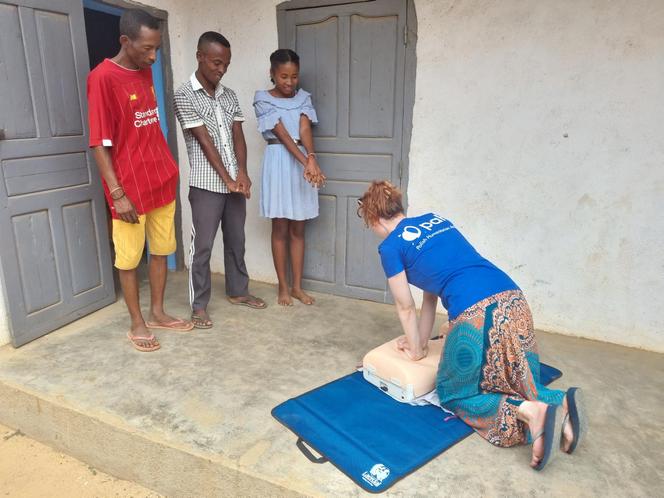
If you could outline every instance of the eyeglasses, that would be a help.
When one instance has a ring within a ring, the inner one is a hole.
[[[362,218],[362,214],[361,216],[360,211],[363,207],[363,202],[359,197],[356,202],[357,202],[357,209],[356,213],[358,217],[358,218]]]

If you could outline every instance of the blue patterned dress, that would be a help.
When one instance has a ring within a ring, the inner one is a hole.
[[[565,395],[563,391],[550,389],[540,384],[540,365],[531,312],[524,296],[520,290],[509,290],[489,297],[468,308],[451,321],[439,367],[437,382],[437,391],[442,405],[453,412],[483,437],[496,446],[507,447],[530,442],[531,438],[524,423],[517,419],[518,406],[525,400],[537,400],[552,404],[560,405]]]
[[[262,167],[262,179],[260,203],[260,215],[269,218],[286,218],[292,220],[305,220],[317,217],[319,212],[318,201],[318,190],[304,179],[304,168],[282,144],[272,144],[266,146]],[[299,130],[300,116],[304,113],[315,125],[318,121],[309,93],[300,89],[292,98],[276,98],[267,91],[256,91],[253,104],[258,122],[258,129],[266,140],[277,138],[272,131],[276,125],[280,121],[293,139],[300,139]],[[300,148],[305,153],[304,148]]]

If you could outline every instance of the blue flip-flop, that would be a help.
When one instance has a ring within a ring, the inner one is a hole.
[[[583,391],[577,387],[568,388],[566,395],[568,410],[569,421],[571,422],[573,435],[573,440],[567,453],[572,454],[581,440],[587,432],[588,428]]]
[[[562,412],[562,408],[555,405],[548,405],[547,408],[545,421],[543,429],[532,437],[533,444],[539,437],[544,437],[544,455],[538,464],[534,469],[540,471],[550,462],[556,457],[560,450],[560,436],[562,429],[563,417]]]

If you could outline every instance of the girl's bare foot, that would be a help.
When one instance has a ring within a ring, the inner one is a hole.
[[[315,299],[307,294],[301,289],[297,289],[293,288],[290,293],[291,296],[301,301],[303,304],[308,305],[312,305],[315,301]]]
[[[289,294],[288,288],[279,288],[277,301],[279,305],[286,306],[292,306],[293,304],[290,293]]]

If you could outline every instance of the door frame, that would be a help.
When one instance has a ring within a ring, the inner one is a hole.
[[[404,95],[402,125],[402,144],[400,162],[400,188],[403,194],[403,203],[406,210],[408,203],[407,191],[409,174],[409,155],[412,136],[413,112],[415,101],[416,71],[417,65],[416,54],[417,38],[417,19],[414,0],[403,0],[406,4],[406,26],[405,39],[406,43],[404,65]],[[279,48],[287,46],[286,31],[286,15],[287,11],[323,7],[356,3],[370,3],[381,0],[289,0],[276,5]],[[407,85],[406,82],[413,82]]]
[[[176,125],[174,113],[170,111],[169,104],[173,102],[174,93],[173,74],[171,62],[171,50],[168,23],[168,12],[148,5],[138,5],[132,2],[124,0],[92,0],[92,3],[102,6],[116,7],[122,9],[132,9],[140,8],[159,20],[160,27],[162,35],[161,56],[164,95],[165,103],[164,115],[166,119],[167,130],[166,141],[173,156],[179,165]],[[180,188],[180,179],[176,191],[176,210],[175,215],[176,247],[175,258],[176,270],[184,270],[184,252],[182,228],[182,214]],[[81,0],[83,7],[85,7],[85,0]]]

